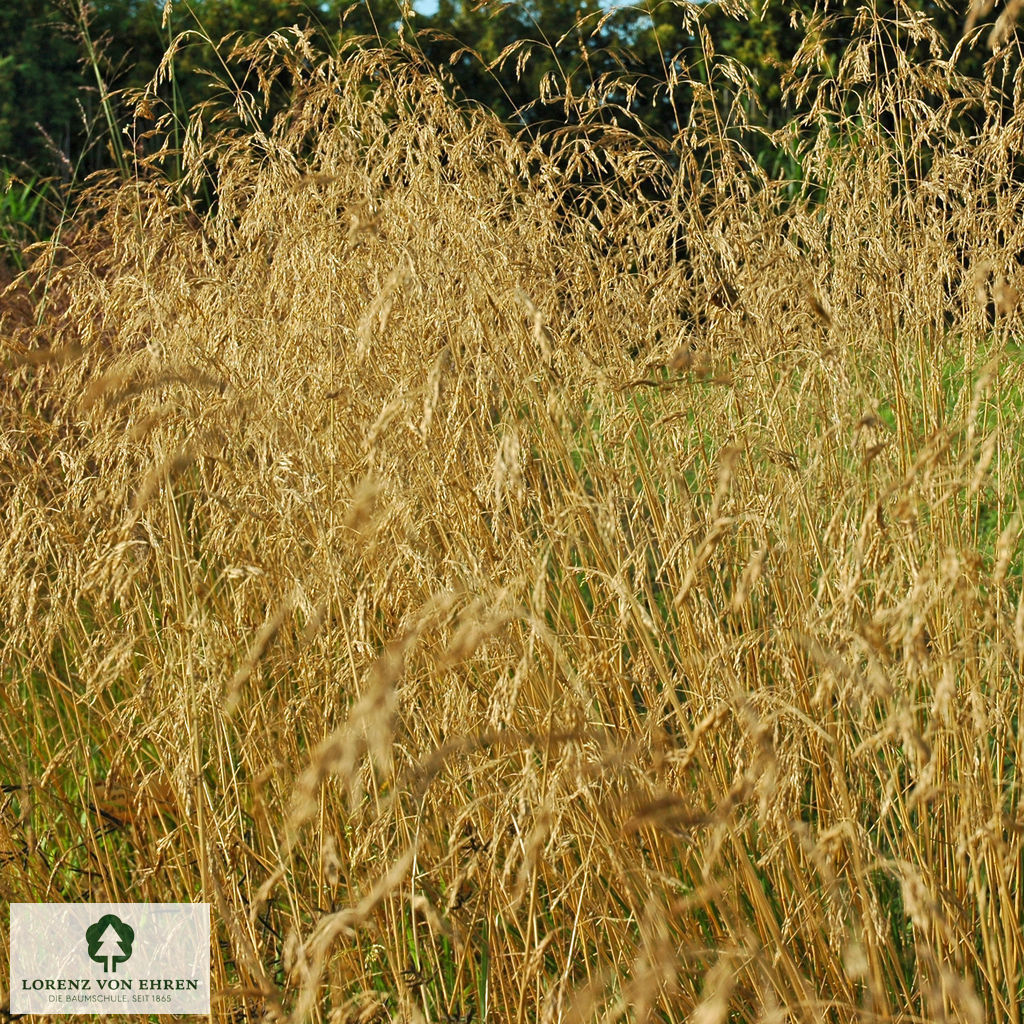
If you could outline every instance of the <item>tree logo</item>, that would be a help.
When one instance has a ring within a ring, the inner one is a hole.
[[[135,935],[134,930],[129,925],[113,914],[108,914],[86,929],[86,936],[89,958],[104,965],[104,973],[116,972],[118,964],[126,961],[132,956],[132,946]]]

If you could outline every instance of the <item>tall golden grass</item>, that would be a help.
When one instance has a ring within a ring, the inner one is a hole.
[[[0,464],[0,897],[3,901],[211,901],[216,1020],[369,1021],[1019,1021],[1024,1000],[1021,880],[1024,829],[1019,782],[1022,660],[1020,254],[1024,249],[1020,119],[994,102],[1007,50],[998,51],[981,86],[959,80],[948,56],[890,66],[883,44],[929,26],[864,20],[834,78],[809,40],[791,84],[806,112],[778,137],[797,140],[803,181],[772,180],[743,148],[742,111],[705,88],[669,142],[612,122],[599,90],[566,99],[577,125],[543,145],[450,98],[415,53],[357,49],[323,60],[285,32],[239,55],[267,79],[286,72],[294,102],[267,128],[258,96],[240,93],[231,119],[194,114],[183,155],[188,179],[168,181],[158,159],[91,191],[73,234],[36,253],[31,311],[5,313]],[[977,130],[959,127],[965,103],[979,113]],[[206,211],[188,198],[204,186],[216,200]]]

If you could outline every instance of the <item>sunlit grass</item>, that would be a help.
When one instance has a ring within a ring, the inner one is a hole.
[[[29,318],[5,314],[0,473],[5,531],[0,538],[0,899],[210,901],[214,907],[213,974],[218,1020],[643,1021],[1018,1020],[1021,1003],[1019,732],[1024,625],[1019,538],[1021,408],[1016,253],[1024,247],[1020,192],[999,171],[1018,137],[994,120],[970,138],[937,126],[914,144],[936,154],[925,182],[910,181],[916,151],[861,124],[873,145],[846,146],[826,90],[800,158],[821,195],[782,203],[791,183],[771,181],[729,141],[728,114],[708,96],[677,143],[685,177],[624,132],[607,133],[600,182],[582,183],[572,134],[546,149],[447,99],[436,80],[401,54],[358,51],[324,62],[292,36],[275,37],[245,59],[294,76],[295,104],[263,135],[251,108],[235,121],[193,120],[182,180],[167,181],[159,159],[93,191],[79,224],[36,261],[50,281]],[[942,82],[879,76],[870,88],[876,110],[942,91]],[[569,100],[583,125],[604,117],[597,95]],[[962,280],[936,273],[955,248]],[[684,236],[685,262],[666,241]]]

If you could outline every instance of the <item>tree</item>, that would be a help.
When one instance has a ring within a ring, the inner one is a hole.
[[[227,37],[252,41],[280,28],[297,25],[313,30],[313,44],[326,52],[336,48],[341,35],[367,34],[393,40],[402,16],[398,4],[389,0],[366,0],[351,6],[343,23],[344,0],[173,0],[167,9],[161,0],[26,0],[0,4],[0,168],[48,174],[58,171],[68,178],[77,166],[80,175],[111,164],[120,141],[112,138],[131,117],[125,93],[148,85],[176,33],[189,33],[178,52],[173,75],[161,88],[161,100],[180,116],[211,96],[209,72],[217,73],[227,48],[221,45]]]
[[[117,963],[125,961],[131,957],[135,934],[134,929],[114,914],[106,914],[85,930],[85,934],[89,958],[98,963],[103,963],[105,973],[116,970]]]
[[[843,0],[839,2],[728,0],[686,4],[660,0],[613,8],[606,0],[440,0],[436,15],[412,19],[409,0],[173,0],[169,8],[160,0],[24,0],[0,5],[0,166],[29,165],[48,172],[61,165],[60,152],[75,162],[84,154],[83,171],[110,164],[115,155],[95,143],[100,137],[113,144],[110,121],[126,124],[131,110],[117,95],[149,83],[171,39],[183,31],[189,35],[175,58],[173,75],[161,85],[160,100],[180,116],[211,96],[210,72],[217,74],[224,51],[214,49],[226,35],[252,40],[284,26],[309,27],[314,46],[329,52],[356,35],[388,46],[402,33],[412,43],[411,25],[423,25],[415,40],[429,62],[444,67],[457,92],[540,134],[578,118],[581,107],[566,99],[593,87],[600,98],[587,115],[598,120],[633,120],[671,143],[694,113],[693,97],[710,90],[719,111],[740,105],[743,121],[767,133],[788,121],[804,102],[796,92],[785,93],[787,76],[809,51],[800,47],[808,30],[815,35],[818,66],[796,69],[820,84],[835,76],[851,40],[873,31],[873,74],[883,74],[898,55],[915,64],[927,58],[930,44],[909,27],[914,14],[927,15],[948,50],[959,40],[965,12],[935,0]],[[986,52],[964,49],[956,70],[979,77]],[[770,164],[770,147],[748,132],[743,145],[761,145]],[[751,86],[746,91],[735,81],[740,65]],[[279,101],[286,102],[287,77]]]
[[[78,47],[66,28],[60,12],[51,0],[24,0],[20,3],[0,4],[0,163],[20,173],[34,169],[48,174],[58,169],[58,152],[69,152],[81,119],[76,108],[80,78]]]
[[[125,954],[120,938],[111,923],[100,938],[98,947],[93,955],[93,959],[100,959],[106,961],[104,968],[105,973],[116,969],[116,962],[123,958]]]

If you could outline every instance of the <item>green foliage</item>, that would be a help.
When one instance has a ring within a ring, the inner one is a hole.
[[[23,247],[43,235],[47,229],[46,202],[49,186],[35,177],[23,181],[8,173],[0,171],[0,252],[8,262],[19,270],[24,270]]]
[[[46,173],[56,169],[55,150],[69,151],[79,117],[76,106],[80,90],[80,70],[78,66],[78,49],[52,0],[25,0],[20,3],[0,4],[0,159],[0,163],[21,170],[30,167]]]

